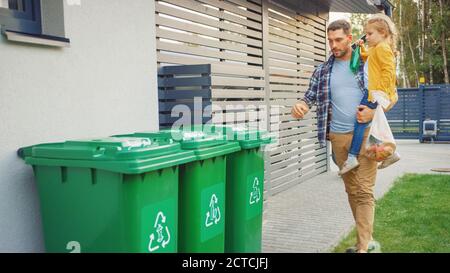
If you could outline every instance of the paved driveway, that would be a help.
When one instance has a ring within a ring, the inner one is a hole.
[[[338,167],[331,163],[331,171],[304,182],[289,190],[270,197],[264,214],[263,229],[263,252],[329,252],[353,227],[354,223],[348,203],[342,180],[337,175]],[[375,190],[375,197],[379,200],[389,189],[396,178],[406,173],[437,173],[431,172],[431,168],[450,168],[450,144],[421,144],[416,140],[399,140],[398,149],[402,159],[394,165],[378,172]]]

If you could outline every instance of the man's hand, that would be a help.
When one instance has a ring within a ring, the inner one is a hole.
[[[297,119],[301,119],[309,112],[309,108],[307,104],[303,101],[300,101],[294,105],[291,112],[292,116],[293,117]]]
[[[375,113],[375,110],[368,107],[364,105],[360,105],[359,107],[358,105],[357,118],[358,123],[367,123],[371,121],[372,121],[373,118]]]

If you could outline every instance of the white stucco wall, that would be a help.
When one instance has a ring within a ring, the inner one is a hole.
[[[63,141],[67,139],[108,136],[114,134],[156,129],[158,128],[154,2],[153,0],[81,0],[81,5],[69,5],[64,0],[65,24],[66,37],[71,38],[71,48],[60,49],[7,42],[4,36],[0,36],[0,252],[43,252],[44,248],[39,208],[39,201],[31,167],[26,165],[16,155],[16,150],[20,147],[46,142]]]

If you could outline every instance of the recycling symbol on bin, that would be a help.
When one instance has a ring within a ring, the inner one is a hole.
[[[206,214],[206,221],[205,223],[206,227],[210,227],[211,225],[216,224],[220,221],[221,218],[220,209],[218,205],[218,199],[216,195],[214,194],[213,194],[210,201],[209,210]]]
[[[250,205],[257,203],[258,203],[261,197],[261,195],[259,185],[259,181],[257,177],[255,177],[253,184],[253,190],[250,194]]]
[[[155,222],[154,227],[156,230],[157,237],[155,243],[155,233],[150,234],[150,240],[149,242],[148,249],[151,253],[157,250],[161,247],[164,248],[169,244],[170,240],[170,233],[168,228],[166,224],[166,218],[162,212],[160,211],[157,215]]]

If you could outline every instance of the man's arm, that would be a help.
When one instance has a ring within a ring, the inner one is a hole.
[[[309,85],[309,86],[302,100],[306,103],[309,108],[310,108],[316,103],[318,90],[319,82],[319,72],[320,74],[319,68],[316,68],[312,75]]]
[[[293,106],[292,111],[291,113],[294,118],[300,119],[304,117],[309,111],[312,106],[316,103],[317,97],[319,78],[319,69],[317,68],[312,75],[308,89],[305,94],[303,99],[302,99],[297,103]]]

